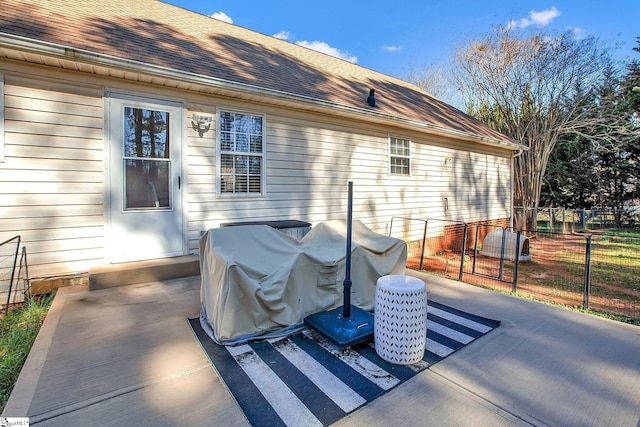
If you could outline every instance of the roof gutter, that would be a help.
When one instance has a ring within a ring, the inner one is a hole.
[[[199,74],[185,72],[170,68],[75,48],[0,32],[0,47],[73,61],[157,76],[179,81],[206,86],[225,92],[230,91],[235,92],[239,91],[256,96],[261,96],[267,98],[273,98],[325,108],[330,112],[350,113],[360,117],[365,116],[369,118],[403,127],[420,128],[430,133],[446,137],[452,137],[489,146],[521,151],[528,148],[519,143],[479,136],[474,134],[381,113],[368,109],[348,106],[306,96],[213,77]]]

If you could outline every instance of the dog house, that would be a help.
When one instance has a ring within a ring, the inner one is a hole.
[[[486,235],[482,243],[482,247],[480,254],[485,256],[497,258],[503,257],[508,260],[515,261],[517,233],[501,229],[496,229]],[[529,238],[521,234],[518,251],[519,257],[519,261],[530,261],[531,257],[529,251]]]

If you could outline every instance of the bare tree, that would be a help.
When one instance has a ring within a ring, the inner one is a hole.
[[[529,148],[515,159],[515,203],[525,207],[525,218],[519,218],[519,223],[531,231],[535,229],[535,210],[538,206],[545,172],[549,158],[555,146],[564,136],[584,135],[590,139],[609,138],[613,135],[610,118],[593,112],[592,94],[602,82],[602,71],[610,60],[609,53],[596,38],[575,39],[570,32],[552,36],[535,34],[520,38],[513,29],[500,26],[489,34],[457,49],[452,74],[458,88],[461,92],[470,114],[508,136],[523,143]]]
[[[458,94],[452,84],[451,75],[446,64],[430,64],[412,68],[404,77],[405,80],[412,83],[426,92],[437,98],[454,105]]]

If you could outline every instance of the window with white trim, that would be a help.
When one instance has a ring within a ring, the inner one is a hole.
[[[264,128],[264,116],[225,111],[219,111],[218,149],[218,194],[234,194],[259,195],[264,193],[265,177],[265,148],[263,132]]]
[[[5,158],[5,137],[4,116],[4,79],[3,74],[0,74],[0,162],[4,162]]]
[[[389,138],[389,173],[392,175],[410,176],[410,140],[392,137]]]

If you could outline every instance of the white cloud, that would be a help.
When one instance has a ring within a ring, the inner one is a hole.
[[[575,39],[579,40],[585,38],[584,31],[582,28],[576,27],[568,27],[567,29],[573,33]]]
[[[209,16],[212,18],[231,24],[233,24],[233,22],[232,18],[227,15],[223,12],[216,12]]]
[[[534,11],[530,11],[530,18],[537,26],[542,27],[546,26],[550,24],[552,20],[561,15],[561,13],[555,6],[550,9],[538,12]]]
[[[349,54],[349,53],[336,48],[332,47],[325,42],[317,41],[296,41],[294,35],[286,30],[283,30],[278,33],[273,35],[273,37],[293,43],[323,53],[348,61],[353,63],[357,63],[357,57]]]
[[[283,40],[289,40],[294,39],[294,37],[290,32],[283,30],[278,33],[273,35],[273,37]]]
[[[529,14],[529,18],[522,18],[518,20],[510,20],[507,24],[507,28],[511,29],[516,28],[525,28],[535,24],[538,27],[544,27],[548,25],[557,17],[561,15],[561,12],[554,6],[549,9],[544,10],[540,11],[534,11],[532,10]]]
[[[401,45],[397,46],[391,45],[385,45],[380,48],[384,51],[393,52],[398,52],[403,50],[403,48]]]
[[[357,57],[333,47],[329,46],[326,42],[316,41],[310,41],[297,41],[296,44],[309,48],[313,50],[333,56],[353,63],[357,63]]]
[[[523,18],[518,21],[513,20],[509,20],[507,24],[507,28],[510,30],[513,29],[524,28],[530,25],[530,21],[525,18]]]

